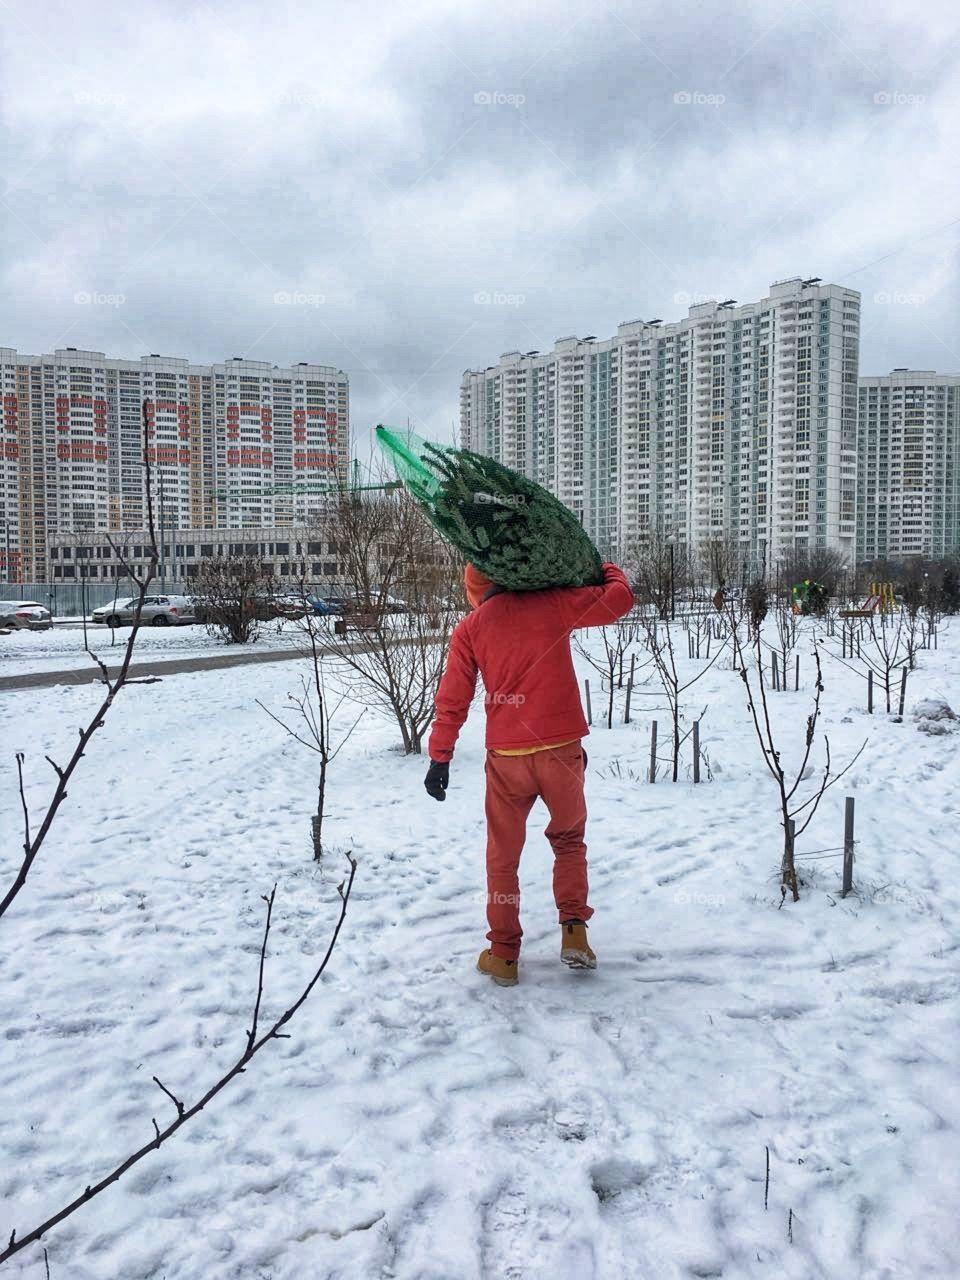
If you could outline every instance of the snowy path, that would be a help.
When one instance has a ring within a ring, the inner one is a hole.
[[[819,859],[800,903],[778,910],[776,813],[732,673],[716,669],[707,677],[705,743],[718,770],[710,785],[642,783],[649,720],[590,735],[589,793],[595,974],[561,968],[541,810],[535,808],[522,869],[525,935],[520,987],[501,991],[472,971],[483,940],[481,722],[478,708],[457,752],[447,803],[437,806],[422,793],[423,762],[395,754],[389,729],[368,714],[332,770],[329,838],[361,858],[354,897],[332,966],[292,1032],[179,1136],[48,1238],[52,1280],[170,1280],[548,1277],[552,1280],[697,1277],[953,1277],[960,1272],[957,1230],[958,1052],[958,736],[936,740],[860,710],[861,690],[842,670],[826,669],[834,754],[844,758],[871,732],[870,747],[804,839],[808,850],[838,845],[844,793],[858,796],[858,898],[838,899],[839,861]],[[284,1008],[322,954],[336,913],[340,859],[316,870],[308,854],[313,760],[252,704],[255,697],[278,709],[297,678],[293,667],[184,674],[168,685],[126,689],[94,744],[28,886],[0,930],[0,1231],[25,1230],[144,1140],[171,1105],[150,1080],[154,1073],[189,1104],[238,1055],[253,1003],[263,912],[260,896],[279,880],[264,1016]],[[43,753],[62,756],[95,690],[61,688],[5,696],[0,791],[4,884],[19,834],[12,750],[28,748],[32,805],[48,793]],[[941,648],[912,679],[911,696],[950,689],[950,652]],[[41,1277],[42,1253],[32,1248],[6,1266],[10,1276]],[[769,1208],[764,1212],[765,1147],[770,1146]],[[779,705],[807,710],[802,692]]]

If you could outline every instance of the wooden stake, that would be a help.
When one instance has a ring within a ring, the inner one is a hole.
[[[592,710],[589,679],[585,679],[584,684],[587,712],[587,717],[588,725],[592,725]]]
[[[841,896],[845,898],[852,889],[852,875],[854,856],[854,811],[855,801],[854,797],[847,797],[845,803],[844,853],[843,862],[843,879]]]
[[[795,691],[799,691],[800,662],[800,655],[796,654],[795,671]]]
[[[906,689],[908,673],[908,669],[905,667],[902,672],[901,686],[899,700],[899,709],[898,713],[901,720],[904,714]]]
[[[649,780],[652,785],[656,780],[656,762],[657,740],[657,720],[652,721],[651,738],[651,748],[650,765]]]
[[[868,690],[868,713],[873,714],[873,670],[869,669],[867,674]]]
[[[699,720],[693,721],[693,780],[695,784],[700,783],[700,756],[699,733]]]
[[[632,680],[630,680],[627,685],[625,704],[625,711],[624,724],[629,724],[630,722],[631,701],[633,684]]]

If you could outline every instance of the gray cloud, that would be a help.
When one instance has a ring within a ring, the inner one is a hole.
[[[684,316],[686,295],[758,298],[773,278],[800,273],[851,284],[864,292],[863,370],[880,373],[900,363],[960,372],[960,330],[956,255],[960,226],[935,231],[960,214],[960,182],[953,159],[958,110],[957,20],[946,2],[925,7],[922,21],[893,4],[674,5],[657,13],[635,4],[417,3],[401,6],[263,6],[241,2],[228,5],[11,4],[5,11],[0,342],[34,352],[69,343],[132,356],[155,350],[206,361],[239,354],[276,361],[322,360],[350,369],[358,443],[381,417],[448,439],[462,368],[492,364],[503,350],[545,348],[564,333],[608,335],[624,318]],[[77,304],[77,293],[124,297],[123,304]]]

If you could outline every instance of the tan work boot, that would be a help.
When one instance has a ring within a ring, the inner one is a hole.
[[[515,985],[519,982],[518,965],[517,960],[507,960],[495,955],[490,949],[481,952],[477,965],[478,971],[491,977],[496,984],[502,986],[510,986]]]
[[[562,935],[561,950],[561,959],[563,963],[573,968],[596,969],[597,959],[587,940],[587,927],[583,921],[566,921],[561,924]]]

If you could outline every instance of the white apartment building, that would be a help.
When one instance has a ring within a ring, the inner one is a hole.
[[[549,353],[508,351],[495,366],[465,372],[461,387],[461,445],[493,456],[544,485],[579,515],[603,554],[622,555],[651,529],[694,550],[718,538],[737,543],[745,565],[770,564],[791,548],[831,547],[852,558],[855,552],[856,432],[860,294],[852,290],[799,277],[774,283],[765,299],[737,306],[734,300],[691,305],[686,319],[670,323],[636,320],[621,324],[613,339],[561,337]]]
[[[46,549],[51,533],[140,529],[146,524],[146,487],[144,459],[144,405],[153,508],[165,527],[233,529],[307,524],[323,509],[325,492],[347,481],[350,447],[349,390],[346,372],[330,366],[304,363],[288,368],[236,357],[213,366],[195,365],[184,359],[150,355],[137,360],[109,359],[101,352],[65,348],[36,357],[0,347],[0,552],[6,581],[39,582],[48,580]]]
[[[886,558],[897,560],[915,556],[935,558],[960,551],[960,376],[897,368],[886,376],[859,378],[857,544],[858,560]]]

